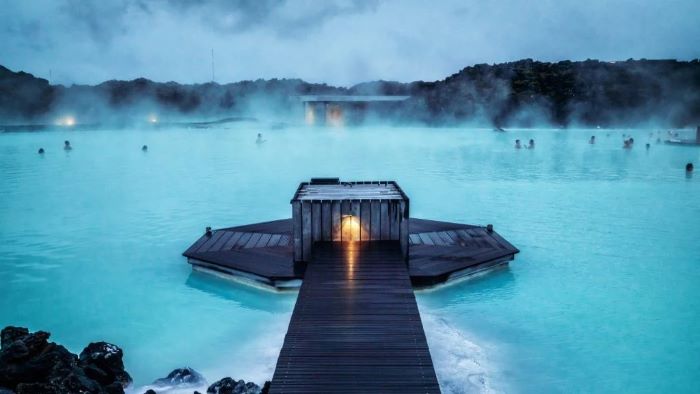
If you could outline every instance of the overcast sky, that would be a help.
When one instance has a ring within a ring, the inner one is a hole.
[[[15,70],[23,70],[45,78],[51,77],[51,83],[98,83],[105,80],[144,77],[158,81],[203,82],[212,80],[211,54],[214,50],[215,80],[220,83],[249,79],[283,77],[342,85],[377,79],[406,81],[442,79],[466,66],[478,63],[495,63],[527,58],[549,61],[594,58],[605,60],[623,60],[629,58],[666,58],[691,59],[700,57],[700,0],[578,0],[499,1],[481,0],[193,0],[0,0],[0,64]]]

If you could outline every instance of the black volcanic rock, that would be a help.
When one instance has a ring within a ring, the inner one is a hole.
[[[261,394],[261,388],[257,385],[251,382],[246,382],[242,380],[237,381],[229,377],[226,377],[214,383],[208,387],[207,392],[209,394]]]
[[[84,393],[107,394],[124,394],[124,388],[132,381],[123,366],[121,348],[104,342],[93,343],[84,349],[80,358],[62,346],[48,341],[50,334],[43,331],[31,333],[26,328],[6,327],[0,334],[2,341],[0,352],[0,388],[12,390],[18,394]]]
[[[121,349],[115,345],[104,342],[99,342],[95,343],[91,343],[80,353],[79,364],[85,371],[86,375],[106,386],[115,382],[119,383],[125,388],[132,380],[129,374],[125,371],[122,359],[124,354]]]
[[[186,387],[197,386],[205,384],[206,382],[202,375],[193,369],[188,367],[176,369],[169,373],[166,377],[158,379],[152,383],[155,385],[162,386],[169,386]]]
[[[29,334],[29,330],[27,328],[19,327],[7,326],[0,334],[0,348],[3,348],[14,341],[23,337]]]

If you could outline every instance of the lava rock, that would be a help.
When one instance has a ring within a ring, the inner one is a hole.
[[[62,394],[62,392],[56,387],[50,384],[40,383],[22,383],[17,386],[17,394]]]
[[[115,345],[104,342],[91,343],[80,353],[79,364],[85,371],[88,376],[106,386],[115,382],[119,383],[124,387],[128,386],[132,381],[130,375],[125,371],[123,363],[123,351]]]
[[[145,394],[157,394],[154,390],[150,389],[149,389],[145,392],[143,393]]]
[[[192,368],[186,367],[184,368],[178,368],[169,373],[166,377],[158,379],[152,383],[155,385],[162,386],[172,386],[183,387],[199,386],[207,383],[206,382],[203,376]]]
[[[104,394],[124,394],[124,387],[132,381],[123,366],[121,349],[113,345],[102,342],[90,345],[83,352],[80,359],[64,347],[48,341],[50,334],[41,330],[31,334],[27,328],[7,327],[0,333],[2,344],[0,354],[0,394],[4,391],[19,394],[85,393]]]
[[[16,340],[8,345],[4,346],[3,352],[8,359],[13,360],[20,360],[25,358],[29,355],[29,351],[25,343],[20,340]]]
[[[21,338],[29,334],[29,329],[21,327],[8,326],[3,329],[0,333],[0,349],[4,349],[8,345]]]
[[[236,381],[230,377],[226,377],[216,382],[207,388],[207,394],[260,394],[261,390],[259,386],[251,382],[246,382],[242,380]]]

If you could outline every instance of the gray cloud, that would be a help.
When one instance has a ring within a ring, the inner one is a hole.
[[[190,0],[107,0],[97,1],[61,0],[7,1],[0,10],[0,63],[14,69],[21,69],[47,78],[49,69],[53,70],[54,83],[94,83],[113,78],[127,79],[142,76],[160,81],[203,82],[211,79],[210,52],[214,48],[218,81],[280,77],[294,77],[345,85],[369,79],[426,80],[442,78],[470,64],[500,62],[529,57],[545,61],[593,58],[608,60],[635,58],[674,58],[687,59],[700,57],[700,25],[696,20],[700,12],[700,2],[695,0],[655,1],[607,0],[573,1],[540,0],[482,1],[449,0],[430,2],[418,0]]]

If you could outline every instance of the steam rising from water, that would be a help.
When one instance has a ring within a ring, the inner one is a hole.
[[[179,394],[190,394],[195,390],[205,393],[209,385],[225,377],[231,377],[236,380],[252,381],[262,387],[263,383],[272,379],[278,356],[282,346],[291,315],[292,314],[280,315],[272,324],[260,330],[260,334],[253,342],[241,343],[239,348],[233,352],[223,348],[218,356],[219,360],[212,360],[210,369],[197,370],[204,376],[207,382],[200,386],[178,388],[148,385],[131,387],[127,390],[127,394],[140,394],[151,388],[158,393]],[[153,380],[167,375],[171,371],[163,371],[161,376],[154,376]],[[244,355],[233,359],[232,353]]]
[[[493,376],[494,368],[484,348],[476,343],[474,338],[469,338],[468,334],[455,328],[446,320],[433,313],[422,311],[421,316],[431,354],[442,392],[447,394],[478,393],[495,393],[500,391],[494,387]]]
[[[493,381],[495,369],[486,349],[477,343],[475,338],[451,325],[448,321],[436,314],[423,311],[421,316],[442,393],[451,394],[482,393],[500,393]],[[139,394],[151,388],[159,393],[178,394],[189,394],[195,390],[205,393],[208,385],[224,377],[252,381],[261,386],[266,380],[271,380],[291,314],[279,319],[253,342],[242,344],[244,357],[233,360],[229,359],[226,350],[222,349],[222,362],[213,364],[220,366],[200,371],[208,383],[200,386],[183,388],[161,387],[151,385],[132,387],[126,392],[130,394]],[[164,376],[170,371],[162,371]]]

